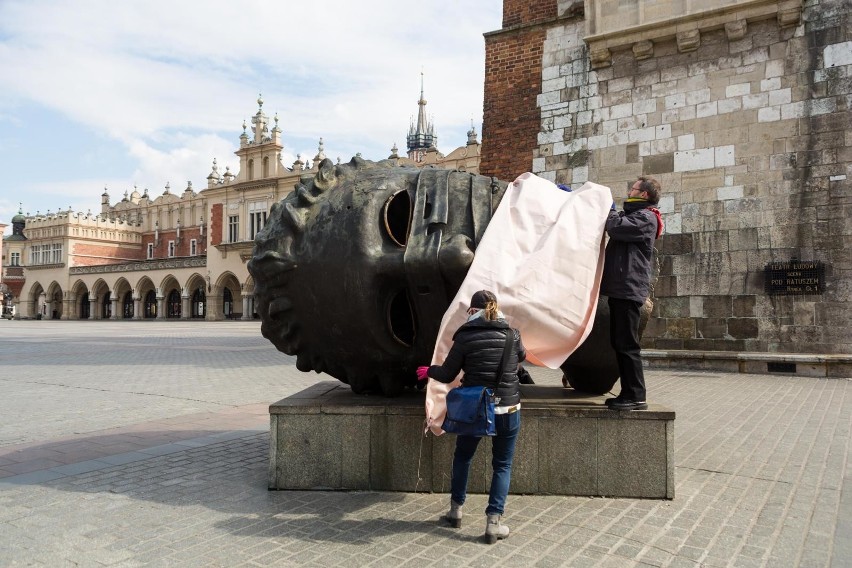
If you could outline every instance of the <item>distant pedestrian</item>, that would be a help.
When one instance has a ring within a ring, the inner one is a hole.
[[[501,522],[509,489],[515,446],[521,423],[519,382],[517,370],[525,357],[525,351],[518,331],[510,327],[499,309],[495,295],[491,291],[481,290],[473,295],[468,312],[468,320],[454,333],[452,346],[443,364],[420,369],[429,377],[443,383],[451,383],[460,371],[464,371],[463,386],[485,386],[493,389],[499,399],[495,407],[496,435],[492,437],[492,477],[486,514],[485,540],[491,544],[508,536],[511,530]],[[470,465],[482,437],[458,435],[452,467],[450,511],[443,517],[455,528],[461,527],[462,507],[465,502]],[[503,370],[499,368],[506,347],[507,334],[512,334],[511,350],[507,355]]]
[[[619,395],[606,401],[609,408],[619,410],[647,410],[646,392],[639,339],[640,310],[650,293],[654,242],[662,233],[663,224],[660,212],[654,207],[659,201],[661,189],[658,181],[652,178],[641,176],[631,186],[621,212],[617,211],[614,203],[604,226],[610,238],[606,250],[603,274],[600,293],[607,296],[610,313],[610,340],[616,356],[620,377],[621,391]]]

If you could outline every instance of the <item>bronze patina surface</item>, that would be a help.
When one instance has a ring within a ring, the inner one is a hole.
[[[298,370],[324,372],[351,386],[355,392],[379,392],[398,395],[404,388],[417,386],[416,367],[430,361],[442,315],[463,281],[482,236],[508,185],[492,178],[460,171],[431,168],[398,167],[394,161],[370,162],[357,157],[342,165],[324,159],[315,175],[304,175],[292,193],[272,207],[269,221],[258,235],[248,268],[255,281],[255,294],[262,323],[262,332],[280,351],[297,357]],[[600,303],[592,335],[563,366],[571,385],[587,392],[606,393],[619,376],[608,338],[608,311],[605,301]]]

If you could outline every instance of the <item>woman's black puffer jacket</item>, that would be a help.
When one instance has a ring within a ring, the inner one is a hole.
[[[507,333],[512,333],[514,337],[513,345],[507,357],[501,379],[495,393],[500,399],[499,406],[508,406],[516,404],[520,401],[519,382],[517,372],[518,364],[525,359],[526,354],[518,330],[512,329],[504,319],[490,320],[480,317],[469,321],[460,327],[453,336],[454,342],[443,364],[429,367],[428,376],[444,383],[451,383],[460,371],[464,371],[463,386],[483,386],[494,388],[496,380],[497,369],[503,353]]]

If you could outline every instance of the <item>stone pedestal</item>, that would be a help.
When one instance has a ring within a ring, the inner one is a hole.
[[[269,488],[296,490],[356,490],[449,492],[455,436],[424,434],[424,394],[412,392],[397,398],[357,395],[341,383],[327,380],[270,406],[271,437],[270,442]],[[610,411],[603,405],[604,397],[580,395],[571,389],[551,386],[527,385],[522,387],[522,424],[514,461],[511,493],[652,498],[674,498],[674,466],[673,445],[675,412],[653,404],[647,411]],[[473,493],[487,493],[490,481],[490,439],[484,438],[473,462],[468,490]]]

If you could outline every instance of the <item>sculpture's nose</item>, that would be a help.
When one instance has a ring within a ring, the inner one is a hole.
[[[454,235],[449,239],[443,242],[439,251],[439,256],[438,261],[441,273],[448,284],[449,289],[456,290],[460,287],[473,261],[475,246],[471,238],[464,234],[459,233]]]

